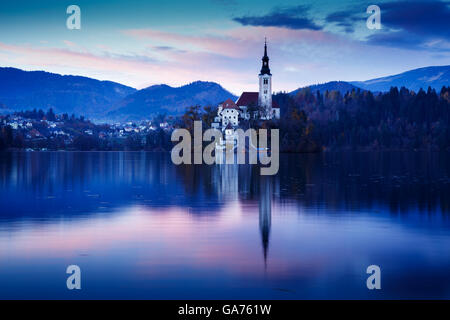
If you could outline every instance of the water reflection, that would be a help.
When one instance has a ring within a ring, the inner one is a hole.
[[[36,214],[53,214],[55,210],[63,210],[76,205],[83,199],[83,210],[96,211],[99,198],[106,199],[110,206],[137,203],[161,206],[190,206],[199,214],[211,205],[218,206],[231,201],[260,201],[267,193],[266,183],[270,183],[273,189],[269,192],[278,201],[293,201],[308,207],[325,206],[331,209],[344,209],[364,210],[382,206],[392,214],[406,214],[417,211],[429,214],[448,214],[450,206],[449,190],[450,186],[448,154],[397,153],[301,155],[283,155],[280,160],[281,164],[279,174],[262,184],[258,166],[249,165],[193,166],[172,166],[169,154],[133,153],[62,153],[5,153],[0,155],[0,186],[2,190],[0,202],[9,206],[2,206],[2,217],[12,214],[10,208],[14,208],[14,217]],[[55,199],[51,203],[41,199]],[[32,202],[34,210],[29,210]]]
[[[450,210],[450,156],[443,153],[332,153],[316,155],[281,155],[279,175],[261,177],[259,167],[250,165],[172,166],[169,154],[137,153],[6,153],[0,154],[0,237],[0,297],[72,297],[59,286],[65,275],[57,273],[67,264],[78,262],[96,279],[90,279],[97,289],[83,292],[85,298],[129,297],[144,298],[331,298],[448,297],[450,293],[449,274]],[[381,296],[372,295],[365,290],[365,267],[375,261],[385,267],[387,280],[391,282]],[[36,280],[35,270],[41,270],[41,281]],[[113,285],[108,281],[112,276],[117,280]]]
[[[267,266],[267,256],[269,244],[270,231],[271,225],[271,217],[272,213],[271,209],[272,203],[272,190],[270,181],[270,177],[265,176],[260,178],[261,180],[261,190],[259,198],[259,225],[261,234],[265,265]]]

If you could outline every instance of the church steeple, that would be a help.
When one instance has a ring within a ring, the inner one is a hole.
[[[262,58],[262,67],[260,73],[260,75],[265,75],[263,74],[271,75],[269,65],[269,58],[267,54],[267,42],[265,37],[264,51],[264,55]]]
[[[265,108],[265,115],[262,116],[262,118],[267,119],[272,119],[272,76],[270,72],[269,65],[269,58],[267,54],[267,42],[265,38],[264,49],[264,55],[262,59],[262,67],[259,76],[259,89],[258,102],[259,106]]]

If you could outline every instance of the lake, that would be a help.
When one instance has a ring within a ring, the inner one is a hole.
[[[260,176],[257,165],[206,165],[174,166],[169,154],[137,152],[12,152],[0,154],[0,299],[312,299],[351,299],[450,298],[450,153],[402,152],[283,154],[280,158],[280,170],[276,176]],[[81,268],[81,290],[68,290],[66,268],[74,264]],[[377,264],[381,270],[381,290],[368,290],[366,268]]]

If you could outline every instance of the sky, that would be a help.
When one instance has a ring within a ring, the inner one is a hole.
[[[124,1],[112,0],[18,0],[0,2],[0,66],[86,76],[102,80],[111,80],[140,89],[151,85],[164,83],[173,86],[178,86],[199,80],[216,82],[237,95],[244,91],[257,91],[259,73],[266,36],[274,91],[290,91],[303,86],[336,80],[357,81],[395,74],[416,68],[434,65],[450,65],[450,0],[421,0],[407,1],[385,0],[358,1],[348,0],[311,0],[304,1],[282,0],[149,0],[145,1],[131,0]],[[67,29],[66,22],[70,15],[66,11],[69,5],[78,5],[81,13],[81,29]],[[368,5],[380,6],[381,29],[369,29],[365,23],[371,14],[366,12]]]

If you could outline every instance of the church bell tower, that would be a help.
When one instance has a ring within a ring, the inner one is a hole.
[[[271,78],[272,76],[270,72],[269,63],[269,58],[267,54],[267,43],[265,39],[264,50],[264,55],[262,58],[262,67],[259,76],[259,89],[258,102],[260,107],[264,107],[266,112],[263,116],[264,118],[271,119],[272,117],[272,91]]]

